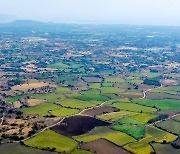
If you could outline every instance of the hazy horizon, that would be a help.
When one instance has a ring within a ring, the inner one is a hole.
[[[180,26],[180,1],[178,0],[126,0],[66,0],[45,0],[47,1],[41,0],[16,0],[10,1],[4,0],[0,0],[0,14],[11,15],[17,17],[14,19],[32,20],[48,22],[65,23],[95,22],[96,23],[106,23],[113,24],[111,23],[122,24],[145,25]]]

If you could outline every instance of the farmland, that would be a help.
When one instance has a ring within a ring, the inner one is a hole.
[[[50,149],[54,148],[57,150],[55,151],[62,152],[64,151],[69,152],[71,151],[78,146],[78,143],[75,141],[69,138],[62,135],[58,134],[51,130],[47,130],[43,132],[37,136],[33,138],[26,141],[25,140],[25,144],[32,147],[36,147],[40,149],[45,149],[49,147]]]

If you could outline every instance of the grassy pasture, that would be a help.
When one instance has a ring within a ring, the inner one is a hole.
[[[140,121],[144,123],[146,123],[150,120],[159,116],[160,115],[151,114],[147,114],[144,113],[140,114],[132,116],[130,117],[138,121]]]
[[[171,144],[167,144],[153,143],[152,145],[155,150],[157,154],[171,154],[169,153],[174,154],[179,154],[179,149],[176,149],[171,146]]]
[[[69,65],[67,65],[61,62],[58,63],[50,64],[46,67],[57,69],[65,69],[69,68]]]
[[[166,93],[174,95],[178,94],[176,93],[180,91],[180,86],[169,86],[167,87],[163,87],[158,89],[154,89],[150,92],[159,93]]]
[[[124,81],[125,80],[119,77],[107,77],[106,79],[105,77],[105,82],[118,83],[123,83]]]
[[[115,87],[102,87],[101,90],[102,94],[119,94],[124,92],[126,90]]]
[[[21,111],[26,114],[37,114],[41,116],[45,116],[49,114],[49,111],[54,110],[56,110],[62,107],[59,106],[54,104],[47,103],[43,103],[45,104],[41,104],[37,106],[26,108],[22,108]]]
[[[88,142],[96,140],[102,138],[106,139],[112,142],[117,145],[121,146],[128,143],[136,141],[134,138],[122,132],[116,131],[111,130],[107,128],[98,127],[96,128],[89,132],[89,133],[74,137],[75,139],[79,141]]]
[[[96,106],[97,105],[101,103],[96,101],[87,102],[89,101],[84,101],[76,99],[65,99],[67,100],[63,100],[59,102],[56,103],[60,104],[65,107],[69,107],[73,108],[84,109],[90,107]]]
[[[145,123],[138,120],[136,120],[130,117],[126,117],[124,118],[123,118],[117,121],[118,124],[126,124],[139,125],[144,125]],[[135,116],[136,116],[136,115],[135,114]],[[138,115],[137,114],[137,116],[138,116]]]
[[[74,97],[80,100],[87,101],[107,101],[110,99],[108,97],[100,95],[89,95],[85,94],[87,95],[79,95],[76,97]]]
[[[105,114],[104,114],[97,116],[97,118],[108,121],[110,121],[114,122],[122,118],[130,116],[137,114],[138,113],[126,111],[121,111],[119,112],[113,112]]]
[[[124,146],[124,148],[134,153],[141,154],[148,154],[154,151],[150,145],[149,146],[149,142],[155,141],[156,142],[162,143],[165,139],[166,142],[171,142],[175,140],[176,140],[177,136],[176,136],[165,131],[159,129],[155,127],[151,126],[152,127],[147,127],[146,130],[146,137],[137,142],[131,143]]]
[[[1,154],[59,154],[55,152],[51,152],[42,150],[29,147],[24,146],[19,144],[20,143],[7,143],[9,144],[4,144],[0,145],[0,150]]]
[[[138,103],[138,104],[147,106],[151,107],[155,107],[162,110],[180,110],[180,100],[171,99],[155,100],[145,99],[147,100],[133,100],[133,102]]]
[[[55,116],[60,117],[68,116],[73,115],[78,113],[80,111],[77,109],[73,109],[63,108],[59,108],[61,109],[51,111],[50,113]]]
[[[89,83],[89,88],[94,89],[99,89],[101,86],[101,84],[99,83]]]
[[[179,122],[172,120],[167,120],[162,122],[157,124],[157,126],[163,129],[176,134],[179,135],[180,133],[180,122]]]
[[[95,154],[92,152],[84,150],[78,149],[74,151],[69,154]]]
[[[100,90],[98,89],[90,89],[88,90],[79,92],[83,95],[89,96],[94,95],[100,95]]]
[[[13,96],[11,97],[7,97],[5,100],[8,102],[13,102],[17,101],[21,98],[23,97],[21,96]]]
[[[50,149],[55,148],[56,148],[57,153],[58,152],[64,152],[62,151],[69,152],[71,151],[78,146],[78,143],[75,141],[65,136],[58,134],[51,130],[47,130],[34,137],[26,141],[25,140],[25,144],[32,147],[36,147],[40,149],[47,148],[49,147]]]
[[[138,140],[139,139],[143,137],[144,137],[145,131],[145,130],[143,126],[139,126],[125,125],[113,125],[112,128],[114,130],[123,132],[133,137]]]
[[[103,85],[101,86],[106,87],[113,87],[114,83],[106,82],[105,82],[101,84]]]
[[[157,110],[154,108],[148,107],[132,103],[115,103],[111,105],[119,109],[133,112],[137,112],[150,113],[154,112]]]
[[[68,92],[72,90],[67,87],[59,87],[61,86],[57,87],[55,92],[57,93]]]

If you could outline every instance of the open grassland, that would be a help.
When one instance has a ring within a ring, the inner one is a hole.
[[[140,121],[144,123],[146,123],[150,120],[155,118],[159,116],[160,115],[151,114],[147,114],[144,113],[140,114],[132,116],[130,117],[136,120]]]
[[[99,83],[89,83],[89,88],[94,89],[99,89],[101,86],[101,84]]]
[[[22,145],[21,145],[18,143],[11,143],[7,144],[1,144],[0,147],[0,153],[3,154],[57,154],[59,153],[46,151],[44,150],[36,149]]]
[[[46,94],[31,94],[30,96],[31,98],[42,99],[47,101],[51,103],[56,103],[56,102],[61,100],[66,99],[66,96],[62,94],[50,93]]]
[[[5,100],[8,102],[14,102],[19,100],[22,96],[13,96],[11,97],[7,97]]]
[[[132,103],[114,103],[111,105],[121,110],[124,110],[133,112],[137,112],[150,113],[157,111],[155,108],[148,107]]]
[[[59,108],[61,109],[51,111],[50,113],[55,116],[61,117],[73,115],[78,113],[80,111],[77,109],[73,109],[63,108]]]
[[[49,111],[54,110],[56,110],[62,107],[59,106],[54,104],[47,103],[43,103],[45,104],[41,104],[37,106],[26,108],[22,108],[21,111],[26,114],[37,114],[41,116],[44,116],[49,115]]]
[[[19,85],[13,86],[11,89],[15,91],[26,91],[30,90],[34,88],[40,88],[46,86],[47,86],[50,84],[43,82],[37,82],[33,83],[27,83]]]
[[[151,127],[151,126],[146,128],[146,134],[145,138],[141,139],[140,141],[128,144],[124,146],[124,148],[134,153],[141,154],[148,154],[154,151],[150,145],[149,146],[149,142],[155,141],[156,142],[162,143],[163,141],[170,142],[171,142],[177,139],[177,136],[176,136],[165,131],[159,129],[155,127]]]
[[[134,119],[130,117],[125,117],[127,118],[123,118],[117,121],[118,124],[126,124],[139,125],[144,125],[145,123],[141,121],[137,120]]]
[[[118,83],[124,83],[125,80],[119,77],[107,77],[106,79],[105,77],[105,82]]]
[[[107,101],[110,99],[108,97],[100,95],[77,95],[79,96],[74,97],[80,100],[87,101]]]
[[[175,95],[179,92],[180,92],[180,86],[170,86],[166,87],[163,87],[158,89],[154,89],[150,92],[159,93],[166,93],[170,94]]]
[[[141,98],[142,97],[142,93],[140,91],[136,90],[130,90],[132,91],[127,91],[120,93],[120,95],[126,98]]]
[[[180,135],[180,122],[175,121],[171,119],[172,120],[167,120],[157,124],[157,127],[159,127],[163,129],[168,131],[169,132],[176,133],[174,134]]]
[[[69,68],[69,65],[67,65],[61,62],[58,63],[50,64],[46,67],[57,69],[65,69]]]
[[[180,150],[179,152],[179,149],[177,149],[173,148],[171,144],[164,144],[156,143],[152,143],[152,145],[155,150],[157,154],[179,154]]]
[[[176,122],[177,121],[180,122],[180,115],[173,118]]]
[[[145,134],[145,130],[143,126],[139,126],[125,125],[113,125],[112,128],[114,130],[123,132],[133,137],[138,140],[141,138],[143,138],[144,134]]]
[[[98,89],[88,89],[90,90],[82,91],[81,94],[84,95],[88,95],[86,96],[90,95],[88,96],[95,95],[100,95],[100,90]]]
[[[115,87],[102,87],[101,90],[102,94],[112,94],[110,93],[115,94],[119,94],[124,92],[124,89],[122,89]]]
[[[88,102],[89,101],[84,101],[76,99],[65,99],[67,100],[63,100],[59,102],[56,103],[58,103],[65,107],[76,108],[81,109],[85,109],[86,108],[95,106],[101,103],[101,102],[94,101]]]
[[[127,79],[126,82],[130,82],[129,83],[138,85],[144,82],[143,81],[143,80],[138,79],[134,78],[135,79]]]
[[[138,114],[134,112],[125,111],[121,111],[119,112],[113,112],[105,114],[104,114],[97,116],[97,118],[108,121],[114,122],[122,118],[134,115]]]
[[[114,83],[107,82],[103,82],[102,85],[104,87],[113,87]]]
[[[36,147],[40,149],[45,149],[49,147],[50,149],[55,148],[56,148],[57,153],[58,152],[64,152],[62,151],[69,152],[71,151],[78,146],[78,143],[75,141],[65,136],[58,134],[51,130],[47,130],[34,137],[24,142],[27,145],[32,147]]]
[[[161,75],[159,74],[161,73],[148,72],[146,73],[142,73],[141,76],[147,76],[149,78],[155,78]]]
[[[60,87],[56,87],[56,91],[54,92],[58,93],[67,92],[71,91],[71,89],[67,87],[62,87],[58,86]]]
[[[138,104],[147,106],[151,107],[155,107],[162,110],[180,110],[180,100],[171,99],[155,100],[145,99],[147,100],[133,100],[133,102],[138,103]]]
[[[71,154],[96,154],[90,151],[88,151],[79,149],[77,150],[76,150],[70,153]]]
[[[108,128],[98,127],[96,128],[89,132],[89,133],[78,136],[75,136],[74,138],[79,141],[81,142],[81,141],[85,142],[89,142],[102,138],[106,139],[112,142],[117,145],[121,146],[128,143],[137,141],[132,137],[122,132],[116,131],[114,131]]]

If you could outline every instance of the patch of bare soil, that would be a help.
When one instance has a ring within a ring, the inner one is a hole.
[[[56,131],[58,133],[68,136],[74,136],[84,134],[88,132],[94,128],[98,126],[108,126],[111,124],[107,122],[106,122],[90,117],[86,116],[76,115],[77,116],[72,116],[64,119],[61,124],[57,125],[53,127],[52,126],[52,130]]]
[[[130,154],[130,152],[129,152],[118,146],[117,146],[114,144],[104,139],[101,139],[91,142],[86,143],[81,146],[81,148],[86,150],[90,150],[97,153],[98,154]]]

